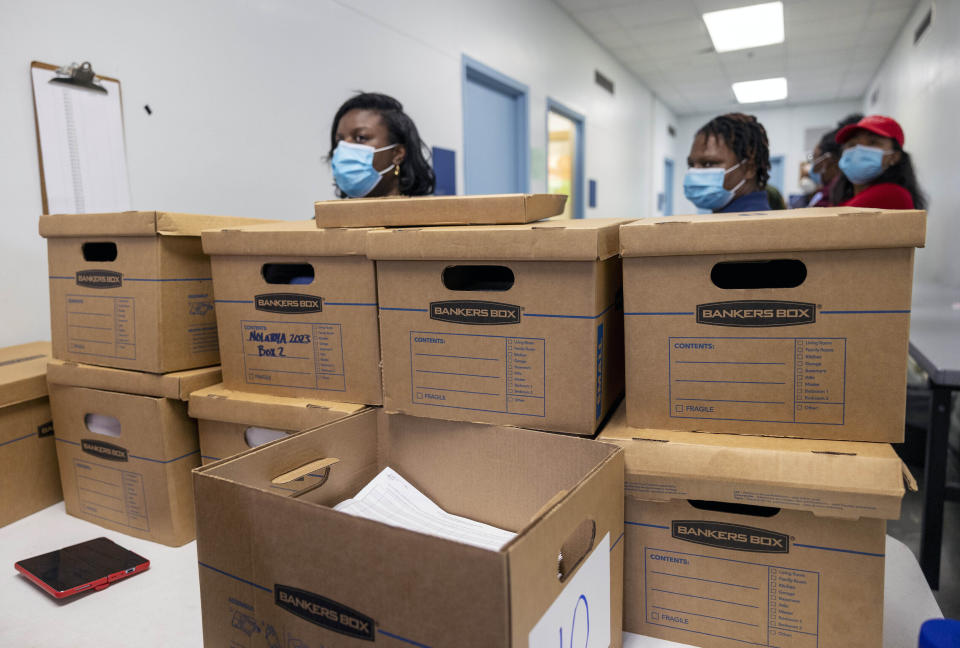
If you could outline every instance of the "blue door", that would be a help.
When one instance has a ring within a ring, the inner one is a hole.
[[[770,175],[768,183],[774,187],[784,196],[784,156],[770,157],[770,162],[771,166],[770,171]]]
[[[665,216],[673,215],[673,192],[674,170],[674,162],[670,159],[665,159],[664,164],[664,180],[662,214]]]
[[[464,57],[463,93],[464,129],[464,174],[466,194],[524,193],[528,189],[527,87],[471,59]]]

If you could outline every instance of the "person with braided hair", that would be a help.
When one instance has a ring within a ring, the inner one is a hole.
[[[730,113],[713,118],[696,133],[688,159],[688,169],[684,178],[684,195],[699,208],[716,212],[739,212],[766,211],[771,209],[766,191],[770,168],[768,139],[764,128],[754,116],[741,113]]]

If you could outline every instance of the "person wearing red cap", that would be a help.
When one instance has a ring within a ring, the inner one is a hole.
[[[833,187],[832,202],[837,205],[892,209],[926,209],[926,199],[918,184],[909,154],[903,150],[904,134],[899,124],[891,118],[879,115],[870,115],[853,124],[841,128],[836,135],[836,142],[841,145],[843,150],[839,163],[842,176]]]

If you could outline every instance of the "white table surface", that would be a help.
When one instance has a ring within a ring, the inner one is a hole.
[[[0,529],[0,618],[0,646],[51,648],[66,646],[73,648],[141,648],[164,647],[190,648],[202,646],[200,603],[195,542],[175,549],[108,530],[66,514],[60,503]],[[103,535],[151,560],[151,567],[148,571],[112,585],[103,591],[77,595],[63,602],[56,601],[16,572],[12,566],[18,560]],[[912,554],[904,544],[888,536],[886,550],[884,648],[911,648],[916,645],[920,625],[925,619],[942,617],[939,608]],[[677,648],[685,645],[624,632],[624,648]]]

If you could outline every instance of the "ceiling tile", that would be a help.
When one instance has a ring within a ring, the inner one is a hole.
[[[588,31],[593,33],[621,29],[620,25],[608,10],[603,9],[598,10],[580,11],[573,13],[573,18]]]
[[[673,0],[647,0],[643,2],[635,2],[621,7],[611,8],[611,12],[624,27],[639,27],[684,19],[700,20],[700,15],[692,2]]]

